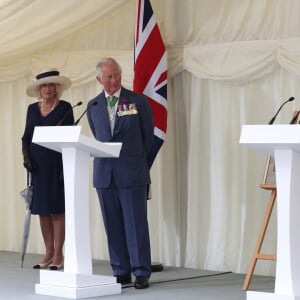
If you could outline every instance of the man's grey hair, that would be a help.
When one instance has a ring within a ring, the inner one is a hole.
[[[122,70],[122,69],[120,65],[115,59],[110,57],[107,57],[102,59],[97,63],[96,68],[97,77],[100,79],[102,79],[103,72],[102,71],[102,67],[106,65],[112,64],[117,66],[120,74],[121,76]]]

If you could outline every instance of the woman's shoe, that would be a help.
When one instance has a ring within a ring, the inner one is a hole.
[[[50,259],[50,260],[44,263],[40,263],[36,265],[33,266],[34,269],[44,269],[48,267],[52,262],[52,259]]]
[[[63,268],[63,261],[61,264],[57,265],[51,264],[49,268],[51,269],[49,270],[59,270]]]

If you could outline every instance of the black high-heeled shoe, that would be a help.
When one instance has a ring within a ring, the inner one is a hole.
[[[34,269],[44,269],[48,268],[48,266],[52,263],[52,259],[50,259],[50,260],[44,263],[40,263],[33,266]]]
[[[57,265],[52,264],[49,266],[50,270],[59,270],[63,268],[63,261],[61,264]]]

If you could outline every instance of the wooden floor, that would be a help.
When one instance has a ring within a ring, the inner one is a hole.
[[[246,292],[242,291],[245,274],[236,274],[229,272],[222,273],[204,270],[189,269],[169,267],[164,266],[164,270],[161,272],[153,273],[150,282],[150,288],[143,290],[136,290],[132,284],[123,287],[121,294],[91,298],[88,299],[117,300],[131,300],[138,299],[147,300],[154,299],[159,300],[163,299],[170,300],[187,300],[191,299],[212,300],[246,300]],[[41,256],[34,254],[27,254],[25,258],[24,267],[20,269],[20,254],[16,253],[0,251],[0,300],[52,300],[67,299],[59,297],[39,295],[35,294],[34,289],[35,284],[39,282],[39,271],[31,267],[40,260]],[[274,288],[274,277],[254,276],[250,285],[249,290],[269,292],[273,292]],[[111,275],[111,270],[108,261],[93,261],[93,273],[99,275]]]

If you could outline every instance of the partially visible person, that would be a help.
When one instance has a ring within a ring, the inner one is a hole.
[[[93,183],[99,198],[107,236],[111,267],[118,283],[124,284],[131,283],[131,272],[135,277],[134,288],[141,289],[148,288],[151,274],[151,259],[149,233],[147,217],[147,187],[150,182],[150,173],[147,161],[147,155],[153,143],[153,132],[154,128],[151,108],[146,98],[142,95],[133,92],[121,86],[121,66],[112,58],[105,58],[98,63],[96,69],[97,75],[96,79],[105,89],[95,98],[88,103],[88,119],[91,130],[96,139],[102,142],[121,142],[122,146],[119,158],[94,158],[94,166]]]
[[[63,248],[65,237],[65,206],[62,155],[58,152],[49,149],[32,143],[33,134],[35,126],[54,126],[62,120],[62,125],[74,125],[74,118],[72,108],[70,103],[61,99],[62,93],[71,86],[71,80],[64,76],[60,76],[57,69],[50,69],[37,75],[32,84],[29,85],[26,91],[28,96],[39,99],[39,101],[29,105],[27,110],[26,123],[24,133],[22,137],[22,150],[24,161],[24,166],[32,175],[33,196],[31,208],[31,213],[39,216],[41,230],[45,246],[45,254],[40,262],[33,267],[37,269],[49,268],[53,270],[63,269]]]

